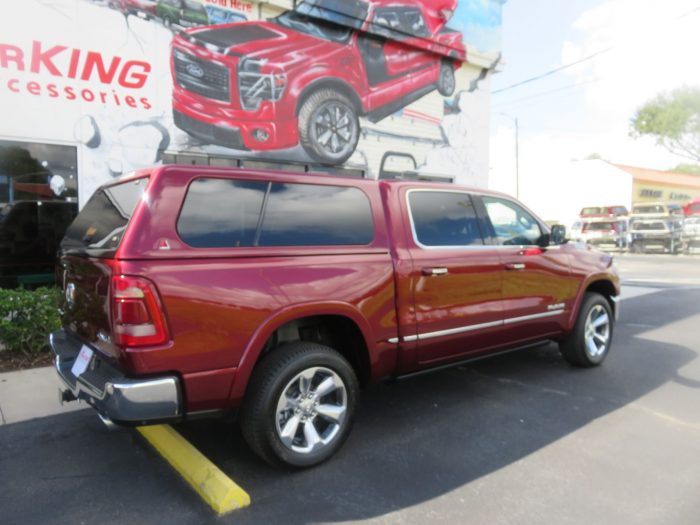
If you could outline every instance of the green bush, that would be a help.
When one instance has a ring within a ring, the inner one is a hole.
[[[0,289],[0,351],[24,355],[30,355],[48,351],[48,336],[51,332],[60,328],[60,318],[58,308],[59,300],[61,293],[58,288],[39,288],[33,291],[20,289]]]

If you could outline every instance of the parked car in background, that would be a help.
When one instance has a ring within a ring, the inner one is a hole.
[[[684,215],[684,211],[682,206],[674,203],[658,202],[652,203],[640,203],[633,206],[631,217],[638,218],[660,218],[671,217],[682,218]]]
[[[600,219],[584,221],[582,225],[581,237],[586,243],[604,250],[616,250],[623,251],[628,248],[629,236],[629,224],[626,218],[625,219],[611,220]]]
[[[617,205],[615,206],[600,206],[586,207],[582,209],[579,216],[583,220],[602,218],[627,217],[629,213],[626,207],[621,205]]]
[[[53,284],[55,279],[55,265],[60,242],[70,224],[78,213],[77,203],[58,201],[16,201],[9,204],[0,205],[0,287],[33,286],[43,284]]]
[[[190,27],[205,26],[209,25],[209,19],[208,12],[204,5],[196,0],[158,0],[156,10],[157,16],[162,19],[163,23],[168,27],[175,25],[188,28]]]
[[[694,253],[700,249],[700,197],[688,203],[684,208],[685,216],[683,228],[683,240],[684,252],[688,254]]]
[[[161,166],[100,187],[70,227],[61,246],[64,289],[63,329],[50,336],[65,401],[82,399],[95,408],[102,418],[130,426],[224,414],[238,408],[243,435],[253,451],[270,463],[306,468],[328,459],[340,448],[351,430],[361,386],[555,340],[564,359],[578,367],[600,366],[610,351],[621,289],[612,255],[566,241],[562,226],[548,227],[522,204],[503,194],[446,184],[409,181],[379,181],[301,173],[187,166]]]
[[[247,21],[247,17],[243,14],[212,5],[207,5],[206,9],[208,16],[208,25],[212,26]]]
[[[633,218],[630,224],[630,251],[634,253],[660,252],[674,254],[679,253],[683,245],[682,239],[683,227],[683,221],[675,217],[673,218],[669,217],[657,218],[652,217],[646,218]]]
[[[579,220],[573,222],[569,230],[568,238],[572,241],[578,242],[579,241],[583,241],[582,235],[583,222]]]

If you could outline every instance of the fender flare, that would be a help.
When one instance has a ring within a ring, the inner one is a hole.
[[[620,295],[620,284],[610,277],[610,275],[604,272],[600,272],[587,277],[581,284],[577,293],[571,313],[567,323],[567,331],[572,330],[577,320],[586,290],[592,285],[599,282],[605,282],[610,284],[614,289],[618,298]]]
[[[369,323],[356,307],[350,304],[341,302],[325,302],[323,303],[307,303],[291,305],[274,312],[264,321],[260,324],[246,345],[237,368],[236,377],[229,398],[236,401],[242,400],[252,373],[264,349],[266,343],[276,330],[288,323],[303,318],[318,316],[335,316],[347,318],[357,326],[361,333],[371,357],[371,344],[374,340],[374,333]]]

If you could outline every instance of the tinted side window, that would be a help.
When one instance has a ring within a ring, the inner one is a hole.
[[[416,239],[421,245],[430,247],[449,246],[464,246],[483,245],[484,243],[472,201],[470,196],[463,193],[422,191],[409,193],[409,201]]]
[[[271,188],[260,235],[260,246],[307,246],[340,245],[367,245],[374,239],[374,228],[369,201],[363,192],[356,188],[302,184],[287,184],[273,183]]]
[[[177,231],[184,242],[193,247],[202,248],[245,247],[254,245],[261,210],[268,186],[268,182],[256,182],[208,178],[201,178],[192,182],[189,188],[178,220]]]
[[[501,245],[535,245],[542,235],[542,232],[538,223],[535,218],[521,207],[515,203],[507,200],[484,196],[482,200],[486,208],[489,218],[494,230],[496,241]]]

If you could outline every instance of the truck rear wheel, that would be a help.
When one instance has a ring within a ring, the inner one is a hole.
[[[299,111],[299,131],[301,144],[312,159],[323,164],[338,165],[346,162],[355,151],[359,138],[360,125],[357,113],[351,101],[345,96],[332,89],[321,89],[309,95]]]
[[[340,448],[350,432],[356,407],[359,388],[354,370],[344,357],[332,349],[319,344],[303,342],[295,342],[282,345],[263,358],[252,375],[241,412],[241,427],[243,435],[252,450],[268,463],[299,468],[308,467],[321,463],[330,457]]]
[[[584,296],[576,322],[572,331],[559,343],[561,355],[572,365],[582,367],[591,367],[600,365],[608,354],[612,340],[614,320],[610,305],[604,297],[597,293],[589,292]]]

